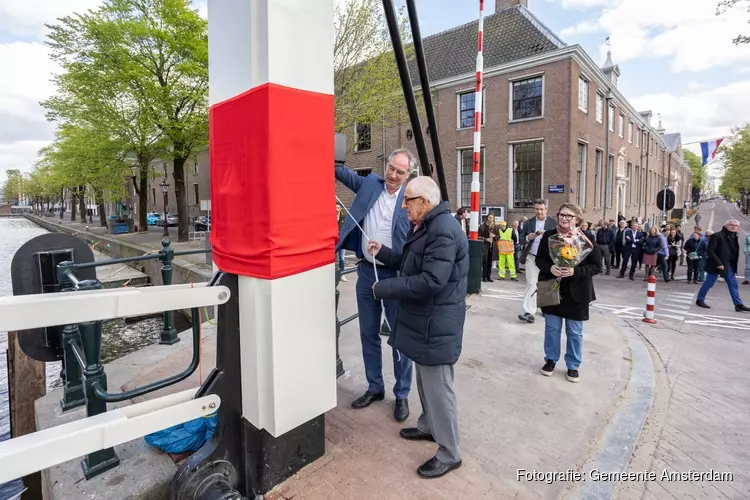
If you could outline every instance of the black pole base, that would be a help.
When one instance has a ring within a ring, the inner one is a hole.
[[[467,280],[467,294],[475,294],[481,292],[482,261],[483,242],[479,240],[469,240],[469,270]]]
[[[177,330],[174,328],[168,331],[162,331],[160,340],[158,344],[165,345],[171,345],[175,344],[180,341]]]
[[[325,416],[321,415],[276,438],[264,430],[258,430],[244,418],[242,419],[245,447],[245,476],[246,486],[245,491],[257,495],[263,495],[307,465],[322,457],[325,453]]]
[[[60,402],[62,411],[64,412],[85,405],[86,402],[84,397],[83,386],[80,382],[74,386],[67,383],[64,387],[63,397]]]
[[[113,448],[107,448],[88,455],[81,463],[85,479],[89,480],[94,477],[118,466],[120,461]]]

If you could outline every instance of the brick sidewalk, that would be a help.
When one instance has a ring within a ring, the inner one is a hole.
[[[619,398],[629,375],[624,359],[627,355],[621,332],[611,327],[602,315],[594,314],[585,327],[584,358],[579,385],[566,382],[563,369],[548,378],[538,373],[543,361],[543,320],[533,325],[520,324],[516,318],[517,311],[508,309],[507,303],[486,297],[471,297],[464,337],[464,350],[456,369],[456,389],[459,405],[463,467],[439,479],[423,480],[416,473],[416,468],[435,453],[435,443],[405,441],[398,436],[400,427],[414,424],[421,410],[416,389],[410,396],[411,417],[402,426],[392,418],[393,394],[387,390],[386,400],[363,410],[352,410],[349,403],[366,390],[356,321],[342,329],[340,350],[347,374],[339,379],[338,407],[327,414],[327,452],[325,457],[304,469],[266,496],[266,500],[340,500],[395,499],[414,500],[466,498],[475,499],[530,499],[559,497],[566,484],[517,481],[517,470],[562,471],[583,462]],[[353,281],[341,284],[340,318],[355,310]],[[392,387],[393,381],[390,354],[384,352],[386,387]]]

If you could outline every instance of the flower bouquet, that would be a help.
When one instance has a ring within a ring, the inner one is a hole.
[[[556,234],[549,237],[549,250],[550,256],[555,265],[561,268],[575,268],[593,249],[593,245],[586,236],[579,232],[568,235]],[[553,290],[559,291],[560,285],[560,278],[557,278],[552,286]]]

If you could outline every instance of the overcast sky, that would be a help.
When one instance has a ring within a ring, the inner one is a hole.
[[[620,89],[638,110],[652,109],[654,116],[661,113],[664,127],[670,132],[681,132],[685,142],[704,140],[728,135],[732,127],[750,121],[750,45],[734,46],[731,41],[737,34],[750,32],[746,7],[739,6],[737,12],[715,16],[717,0],[530,0],[529,9],[568,44],[580,44],[599,64],[603,63],[606,54],[605,37],[611,37],[613,59],[621,68]],[[56,67],[48,58],[48,50],[43,44],[46,23],[53,22],[58,17],[98,6],[102,0],[0,0],[0,66],[3,70],[0,80],[0,182],[5,181],[5,169],[31,170],[38,151],[52,140],[54,127],[45,120],[43,109],[37,104],[51,95],[54,89],[49,80]],[[417,0],[423,36],[429,35],[475,19],[478,14],[478,0]],[[205,17],[205,0],[196,0],[195,5]],[[486,0],[488,15],[494,12],[494,0]],[[698,146],[687,147],[697,152]]]

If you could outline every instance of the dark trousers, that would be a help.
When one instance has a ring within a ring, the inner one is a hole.
[[[491,279],[492,263],[492,249],[491,244],[486,243],[487,248],[484,249],[483,268],[483,279],[487,280]]]
[[[610,249],[609,245],[605,244],[598,244],[602,257],[602,266],[606,267],[607,274],[609,274],[611,270],[611,262]]]
[[[623,249],[620,247],[615,247],[615,249],[613,253],[612,251],[611,258],[611,263],[612,267],[617,268],[619,268],[622,255],[623,255]]]
[[[631,263],[631,268],[628,276],[633,276],[635,272],[637,264],[637,260],[638,254],[637,249],[628,248],[624,248],[622,254],[622,266],[620,269],[620,275],[624,276],[627,270],[629,260]]]
[[[668,259],[668,271],[671,277],[673,278],[676,270],[678,256],[676,255],[670,255]]]
[[[662,268],[663,276],[665,281],[669,280],[668,268],[667,257],[659,252],[657,261],[658,267]]]
[[[638,268],[640,268],[642,265],[643,260],[644,252],[643,248],[640,248],[638,252],[637,263],[638,264]]]
[[[375,281],[375,276],[372,264],[365,261],[359,264],[356,291],[359,316],[360,335],[366,376],[368,383],[368,390],[373,393],[384,393],[384,383],[382,369],[381,333],[382,315],[381,301],[374,298],[372,286]],[[413,363],[409,358],[392,348],[395,383],[393,389],[395,397],[399,399],[404,399],[408,396],[412,381]],[[398,302],[390,300],[384,300],[386,317],[392,331],[396,325]],[[396,271],[385,268],[378,268],[378,279],[383,279],[395,277]]]

